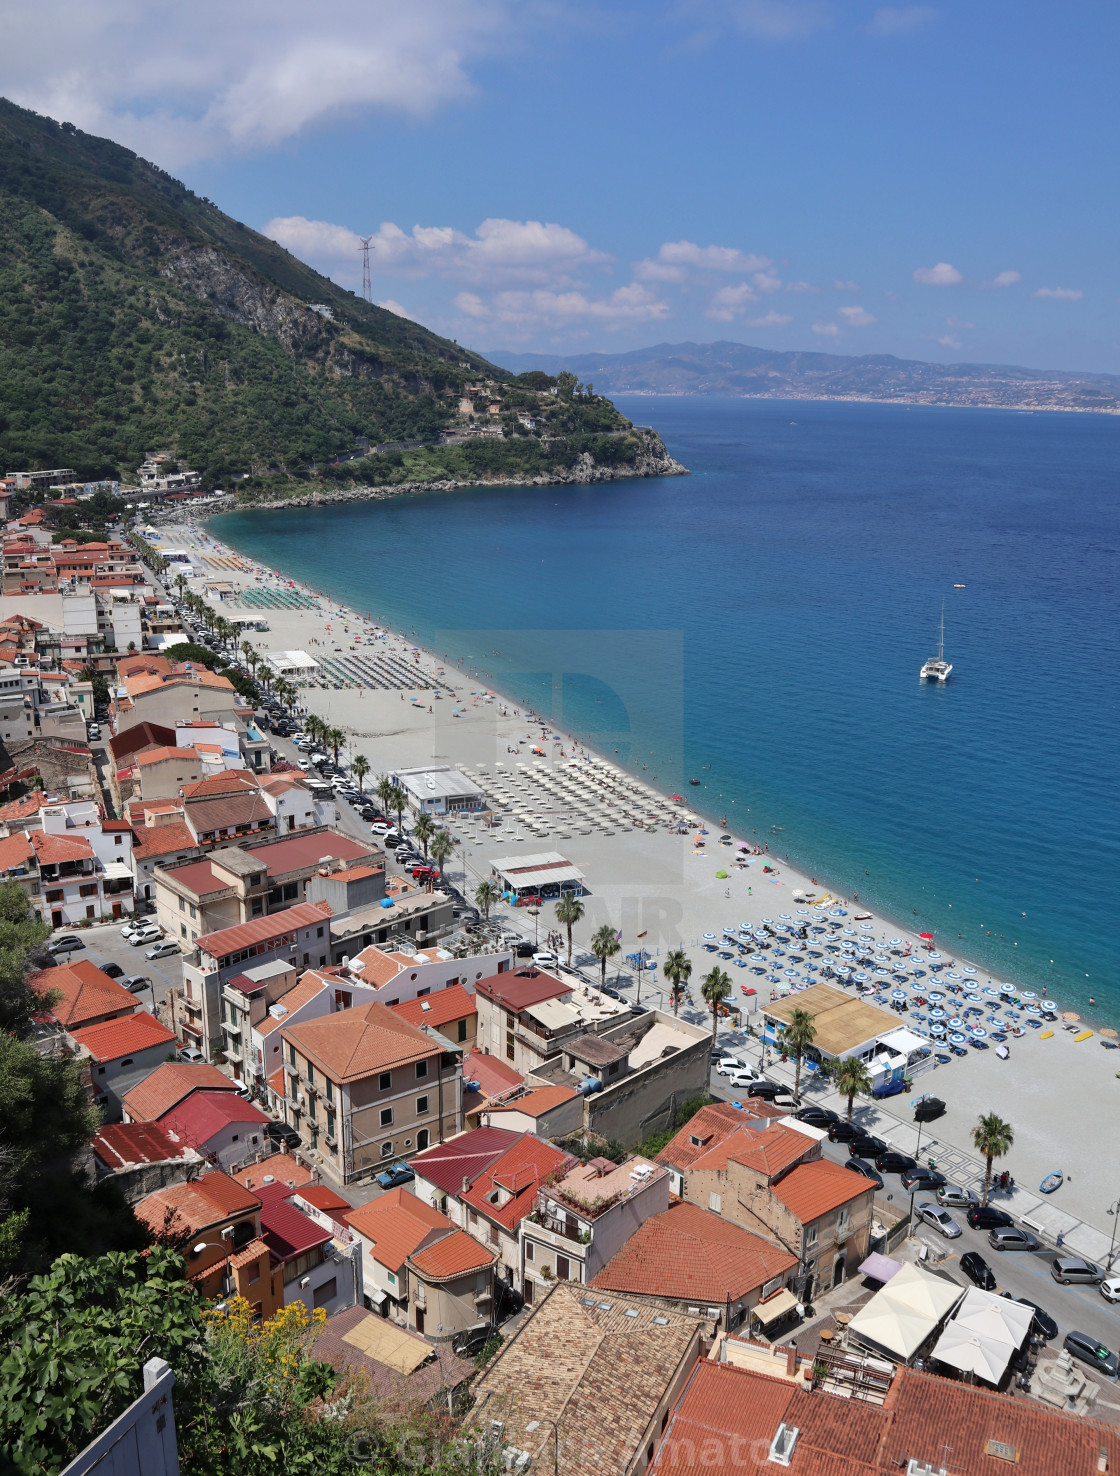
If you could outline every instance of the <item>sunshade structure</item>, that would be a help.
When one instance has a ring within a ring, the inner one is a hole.
[[[984,1338],[1007,1347],[1008,1357],[1024,1345],[1030,1333],[1034,1314],[1030,1306],[971,1286],[967,1291],[950,1324],[962,1327]]]
[[[902,1268],[902,1263],[876,1252],[871,1252],[858,1267],[859,1274],[885,1284],[893,1278]]]
[[[1013,1351],[1005,1345],[979,1335],[953,1321],[948,1324],[934,1348],[932,1356],[940,1362],[994,1386],[999,1384]]]
[[[961,1299],[964,1292],[960,1286],[942,1277],[905,1264],[890,1280],[856,1315],[849,1326],[849,1334],[872,1349],[902,1362],[909,1362],[930,1338]]]
[[[434,1355],[435,1350],[416,1336],[397,1327],[389,1321],[370,1315],[358,1323],[342,1338],[371,1358],[407,1376]]]

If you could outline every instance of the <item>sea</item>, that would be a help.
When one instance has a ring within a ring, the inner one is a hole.
[[[691,476],[572,486],[482,488],[325,508],[227,514],[213,520],[212,533],[243,553],[387,623],[668,791],[683,794],[714,823],[758,840],[826,885],[936,939],[937,947],[1054,998],[1098,1023],[1120,1024],[1120,419],[1106,415],[694,397],[619,398],[615,403],[637,424],[653,424]],[[919,682],[921,663],[937,653],[942,609],[950,680],[940,687]]]

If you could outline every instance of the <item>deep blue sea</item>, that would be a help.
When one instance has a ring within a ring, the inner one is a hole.
[[[1107,416],[698,398],[619,399],[620,408],[639,424],[653,423],[692,476],[585,487],[482,489],[317,510],[221,516],[212,531],[241,551],[410,632],[624,762],[672,792],[696,776],[689,798],[712,817],[764,839],[822,882],[936,934],[939,944],[1048,991],[1100,1021],[1120,1015],[1120,568],[1120,421]],[[955,670],[944,689],[921,685],[917,671],[936,648],[943,599],[946,653]]]

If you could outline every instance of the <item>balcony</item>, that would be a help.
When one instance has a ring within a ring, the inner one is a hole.
[[[294,1081],[298,1081],[300,1074],[298,1066],[286,1061],[283,1067],[284,1072],[290,1076]]]
[[[229,1021],[223,1021],[221,1024],[222,1031],[231,1036],[241,1037],[242,1032],[241,1024]]]

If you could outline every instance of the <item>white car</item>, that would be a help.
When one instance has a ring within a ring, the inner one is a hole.
[[[174,940],[164,940],[155,944],[155,946],[146,950],[144,957],[149,960],[154,960],[180,953],[180,947],[178,942]]]
[[[125,936],[125,941],[134,947],[139,947],[159,940],[162,936],[162,930],[156,925],[135,928]]]
[[[936,1204],[928,1201],[921,1201],[916,1206],[916,1212],[919,1218],[946,1237],[951,1239],[959,1237],[962,1233],[960,1225],[946,1211]]]
[[[387,823],[383,822],[373,822],[370,827],[372,834],[383,837],[390,833],[391,828]]]
[[[746,1072],[750,1069],[747,1063],[732,1056],[723,1056],[716,1067],[717,1075],[727,1076],[734,1072]]]
[[[1099,1283],[1099,1291],[1104,1298],[1112,1304],[1120,1300],[1120,1276],[1108,1276]]]
[[[735,1088],[748,1087],[761,1078],[758,1072],[749,1067],[744,1069],[727,1073],[728,1086]]]
[[[555,967],[559,961],[556,954],[551,951],[544,950],[534,953],[533,958],[533,963],[538,967]]]
[[[297,760],[297,765],[300,770],[304,772],[308,772],[311,766],[308,759],[302,757]]]

